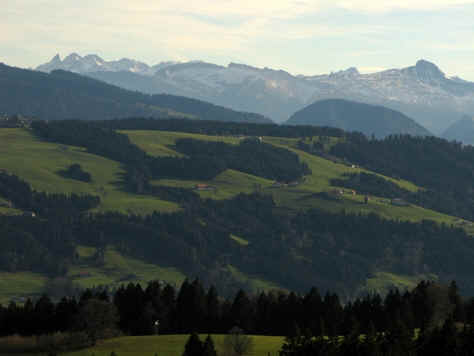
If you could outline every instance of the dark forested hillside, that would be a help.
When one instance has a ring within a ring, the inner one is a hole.
[[[0,63],[0,112],[8,115],[19,114],[45,120],[52,120],[78,118],[86,120],[95,120],[137,116],[160,118],[179,117],[190,117],[209,120],[271,123],[271,121],[258,114],[239,112],[197,100],[169,95],[147,95],[122,89],[93,79],[69,72],[61,71],[55,71],[50,74],[10,67]]]
[[[339,99],[330,99],[316,102],[292,115],[286,124],[293,125],[304,125],[327,126],[339,128],[348,131],[356,131],[361,132],[369,136],[384,137],[393,134],[408,134],[416,136],[430,136],[431,133],[412,119],[397,111],[383,107]]]

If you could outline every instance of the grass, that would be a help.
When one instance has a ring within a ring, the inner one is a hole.
[[[157,185],[193,189],[197,184],[204,183],[216,188],[215,190],[203,191],[197,191],[202,198],[219,199],[229,199],[240,193],[252,193],[259,189],[263,189],[271,186],[272,181],[267,179],[229,169],[216,176],[214,179],[207,181],[183,180],[174,179],[174,180],[169,179],[157,180],[152,181],[152,184]]]
[[[100,196],[102,202],[97,211],[119,211],[125,213],[147,214],[156,210],[164,212],[171,212],[180,209],[177,204],[157,199],[153,197],[135,195],[122,191],[120,185],[121,177],[124,171],[119,163],[100,156],[87,153],[84,148],[57,144],[40,141],[25,129],[0,129],[0,167],[18,176],[29,183],[35,190],[56,193],[85,193]],[[88,183],[62,177],[57,172],[65,169],[73,163],[79,163],[83,169],[92,175],[92,182]]]
[[[157,265],[151,264],[129,257],[124,256],[111,247],[107,248],[105,254],[105,262],[103,266],[98,267],[94,267],[91,262],[91,258],[96,252],[95,248],[79,246],[77,251],[80,257],[80,262],[78,266],[73,266],[69,271],[68,275],[75,283],[84,288],[102,285],[106,285],[114,287],[131,282],[145,284],[151,280],[163,280],[174,285],[179,286],[186,278],[184,274],[174,268],[168,267],[162,267]]]
[[[40,294],[48,278],[38,273],[26,272],[0,272],[0,303],[4,305],[8,304],[11,299],[21,301],[21,297],[33,296]]]
[[[226,170],[211,181],[171,180],[154,180],[152,184],[193,189],[196,184],[203,183],[213,186],[217,190],[207,191],[199,191],[201,198],[222,199],[228,199],[240,193],[250,193],[258,190],[272,194],[275,200],[279,206],[290,209],[298,209],[319,208],[334,212],[339,212],[344,209],[348,212],[368,214],[375,213],[385,218],[390,219],[410,221],[433,220],[439,223],[454,224],[458,219],[451,216],[416,206],[400,207],[391,205],[387,200],[377,197],[373,197],[368,205],[363,204],[363,196],[345,196],[339,201],[329,201],[313,197],[314,193],[331,191],[338,187],[331,186],[331,180],[337,178],[343,178],[345,174],[365,172],[366,173],[374,173],[361,168],[355,168],[304,152],[297,148],[299,139],[295,138],[275,137],[264,137],[263,141],[296,153],[312,170],[312,174],[306,176],[303,183],[295,187],[271,188],[272,181],[233,170]],[[241,138],[222,136],[211,136],[176,132],[154,131],[123,131],[130,139],[152,155],[180,155],[171,149],[178,138],[191,138],[212,141],[221,141],[233,144],[237,144]],[[414,192],[422,188],[408,181],[395,179],[375,173],[404,189]],[[474,227],[465,224],[466,231],[474,234]],[[337,139],[330,139],[328,145],[336,144]],[[314,136],[313,141],[320,139]]]
[[[175,268],[169,267],[164,267],[148,263],[132,258],[124,256],[111,247],[107,248],[105,255],[105,262],[103,266],[96,267],[92,258],[97,250],[92,247],[82,246],[78,246],[77,250],[80,260],[78,265],[73,266],[69,269],[68,276],[74,283],[83,288],[105,285],[112,287],[116,287],[131,282],[146,285],[147,282],[153,280],[162,280],[178,287],[185,280],[185,275]],[[14,273],[4,272],[0,272],[0,303],[7,304],[11,299],[20,301],[24,298],[37,296],[42,293],[48,280],[46,276],[40,274],[27,272],[18,272]]]
[[[264,291],[277,290],[284,290],[279,286],[269,281],[261,279],[257,276],[249,276],[239,270],[235,267],[231,265],[227,265],[227,269],[232,275],[237,282],[243,283],[247,285],[251,292],[256,293]]]
[[[231,233],[230,238],[236,242],[240,245],[243,246],[247,246],[249,245],[249,241],[242,238]]]
[[[414,276],[402,275],[379,271],[375,273],[370,277],[366,280],[366,284],[361,288],[363,292],[375,292],[383,294],[389,293],[390,289],[398,288],[401,291],[407,290],[411,290],[416,287],[419,282],[423,280],[428,280],[437,281],[438,277],[433,274],[427,274],[429,275],[422,274]]]
[[[189,335],[161,335],[159,336],[150,336],[124,337],[106,340],[94,347],[84,350],[72,352],[64,353],[63,356],[90,356],[93,354],[96,356],[109,356],[112,351],[116,352],[117,356],[152,356],[156,354],[160,356],[181,356],[184,350],[184,346]],[[284,337],[270,336],[252,336],[254,343],[254,347],[252,351],[248,356],[277,356],[280,349],[284,341]],[[212,335],[218,353],[222,354],[222,345],[225,335]],[[207,335],[200,335],[202,341]]]
[[[240,138],[227,136],[212,136],[197,134],[167,131],[131,130],[125,130],[120,132],[128,135],[131,141],[152,156],[184,156],[169,147],[174,145],[177,139],[186,138],[190,138],[198,140],[220,142],[224,142],[230,144],[237,144],[240,142]]]

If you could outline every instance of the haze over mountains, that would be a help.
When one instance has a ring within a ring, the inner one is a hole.
[[[393,69],[371,74],[361,74],[355,67],[329,74],[310,76],[294,76],[284,71],[265,68],[261,69],[241,64],[230,63],[227,67],[201,62],[174,63],[164,62],[154,66],[128,59],[108,62],[95,55],[81,56],[73,54],[62,60],[57,56],[47,63],[38,67],[37,70],[46,71],[57,69],[64,69],[90,76],[124,88],[150,93],[166,93],[185,96],[204,100],[238,110],[260,113],[278,122],[284,122],[294,113],[318,100],[334,98],[339,98],[384,106],[399,111],[412,118],[435,134],[440,134],[464,115],[474,112],[474,83],[463,80],[457,77],[449,78],[434,64],[424,60],[417,61],[416,65],[400,69]]]
[[[299,125],[330,126],[340,128],[346,131],[357,131],[380,138],[386,137],[391,134],[409,134],[413,136],[433,136],[430,132],[410,118],[397,111],[383,107],[339,99],[328,99],[326,100],[318,101],[295,113],[286,123],[290,125]]]
[[[131,117],[142,117],[165,118],[171,117],[201,119],[221,121],[272,123],[271,121],[259,114],[240,112],[198,100],[165,94],[157,95],[150,95],[134,92],[77,74],[61,70],[54,71],[49,74],[7,66],[0,63],[0,114],[12,115],[16,114],[45,120],[64,119],[75,119],[92,120]]]
[[[457,140],[462,142],[468,144],[474,145],[474,117],[464,116],[462,119],[456,122],[447,129],[443,134],[443,138],[450,140]]]

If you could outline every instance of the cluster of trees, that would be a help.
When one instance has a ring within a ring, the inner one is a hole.
[[[35,215],[44,216],[55,215],[60,214],[72,216],[96,207],[100,204],[100,197],[89,195],[84,194],[80,195],[72,193],[70,194],[51,194],[33,191],[27,183],[20,179],[15,175],[0,171],[0,196],[11,202],[15,208],[34,213]]]
[[[88,182],[92,181],[91,174],[83,170],[80,164],[72,164],[65,170],[60,171],[59,174],[63,176],[64,177],[84,182]]]
[[[280,181],[289,182],[301,179],[304,175],[312,173],[305,163],[300,162],[298,155],[285,149],[261,142],[258,138],[242,140],[238,145],[233,145],[222,142],[203,141],[192,139],[181,139],[177,140],[175,146],[177,151],[190,157],[191,161],[196,162],[197,167],[201,167],[198,171],[204,171],[202,167],[207,162],[212,162],[215,167],[219,167],[218,171],[223,171],[228,168],[251,174],[269,179]]]
[[[55,303],[45,295],[34,302],[27,300],[23,306],[11,303],[6,307],[0,307],[0,335],[36,335],[58,332],[84,332],[92,343],[101,338],[116,334],[117,329],[128,335],[203,333],[230,333],[228,345],[235,344],[238,334],[287,335],[288,339],[282,351],[284,355],[296,354],[301,355],[348,355],[349,350],[358,352],[368,347],[381,351],[388,347],[402,347],[402,351],[411,350],[414,346],[415,330],[419,330],[420,349],[429,349],[434,342],[449,336],[458,346],[463,335],[455,330],[454,323],[469,326],[474,322],[474,300],[462,300],[455,282],[447,286],[431,282],[421,282],[413,291],[401,293],[395,289],[384,297],[377,294],[367,295],[342,305],[338,294],[326,293],[323,297],[315,287],[306,293],[265,292],[252,296],[241,290],[228,299],[220,297],[215,287],[206,288],[197,280],[190,282],[186,280],[179,289],[153,281],[144,289],[138,284],[124,285],[111,295],[105,291],[85,291],[79,298],[65,297]],[[206,343],[210,350],[214,349],[210,339],[203,344],[195,335],[189,339],[184,355],[205,355]],[[386,355],[390,353],[369,353],[369,355]],[[471,333],[471,329],[466,326],[465,331]],[[320,353],[326,350],[333,353]]]
[[[339,137],[344,137],[346,134],[343,130],[331,127],[301,126],[294,126],[284,125],[235,122],[209,121],[211,120],[165,119],[157,120],[150,118],[130,118],[126,119],[101,121],[94,121],[100,127],[118,130],[155,130],[193,133],[210,135],[231,136],[262,136],[285,137],[297,138],[318,136]]]
[[[389,136],[381,140],[368,138],[361,134],[353,133],[347,135],[346,139],[333,146],[330,150],[331,154],[387,176],[409,180],[426,189],[419,192],[414,199],[419,204],[428,208],[474,221],[474,192],[473,188],[474,174],[474,146],[465,146],[457,142],[450,142],[440,138],[432,137],[414,137],[406,135]]]
[[[344,179],[331,179],[331,185],[353,189],[357,190],[357,193],[373,195],[380,197],[384,197],[392,199],[397,198],[409,199],[412,193],[392,182],[384,178],[374,174],[361,172],[361,173],[344,174]]]
[[[299,334],[295,336],[287,338],[280,352],[280,356],[390,356],[419,356],[446,355],[471,356],[474,348],[474,327],[465,325],[461,333],[452,319],[448,319],[442,326],[437,327],[433,330],[425,331],[416,337],[414,331],[407,329],[401,324],[383,332],[378,332],[374,329],[361,336],[357,328],[343,338],[337,337],[313,337]]]

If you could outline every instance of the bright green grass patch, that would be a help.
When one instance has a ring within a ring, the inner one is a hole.
[[[140,214],[147,214],[156,210],[164,212],[171,212],[179,209],[177,204],[157,199],[153,197],[135,195],[122,191],[120,186],[121,176],[125,173],[119,163],[99,156],[88,153],[83,148],[44,142],[40,141],[28,131],[23,129],[0,129],[0,167],[18,176],[32,185],[35,190],[56,193],[83,193],[100,196],[102,202],[97,211],[119,211],[125,213],[133,212]],[[57,172],[65,169],[73,163],[79,163],[83,169],[92,175],[92,182],[88,183],[61,177]]]
[[[230,238],[235,241],[240,245],[245,246],[249,245],[249,241],[242,238],[231,233]]]
[[[5,305],[12,299],[31,296],[40,294],[48,278],[40,274],[28,272],[18,272],[14,273],[8,272],[0,272],[0,303]]]
[[[113,350],[119,356],[152,356],[156,354],[160,356],[181,356],[184,350],[184,346],[189,336],[190,335],[162,335],[158,336],[123,337],[114,339],[106,340],[94,347],[84,350],[73,352],[65,353],[64,356],[90,356],[93,354],[96,356],[109,356]],[[254,349],[248,356],[277,356],[280,349],[284,341],[284,337],[266,336],[252,336],[254,343]],[[225,335],[212,335],[217,351],[222,353],[222,345]],[[201,340],[204,341],[206,335],[200,335]]]
[[[439,276],[432,274],[422,274],[414,276],[402,275],[379,271],[374,273],[373,275],[366,280],[366,284],[362,288],[362,292],[374,292],[383,294],[387,293],[392,289],[398,289],[401,291],[414,289],[420,281],[424,280],[437,281]]]
[[[198,140],[218,142],[224,142],[230,144],[238,144],[241,139],[237,137],[221,136],[212,136],[197,134],[178,132],[151,130],[125,130],[120,132],[128,135],[131,141],[147,153],[153,156],[184,156],[167,146],[174,146],[177,139],[186,138],[190,138]]]
[[[149,281],[159,279],[178,286],[184,281],[185,275],[176,269],[169,267],[161,267],[157,265],[151,264],[129,257],[124,256],[111,247],[106,248],[104,265],[99,267],[94,267],[94,263],[91,259],[94,255],[97,249],[80,245],[77,250],[81,260],[79,265],[70,268],[68,275],[75,283],[84,288],[102,285],[115,286],[131,282],[145,284]]]
[[[152,181],[152,184],[157,185],[193,189],[198,184],[207,184],[217,189],[196,191],[202,198],[219,199],[229,199],[240,193],[244,193],[248,194],[271,186],[272,181],[267,179],[259,177],[249,174],[229,169],[223,172],[210,181],[178,180],[165,179]]]

